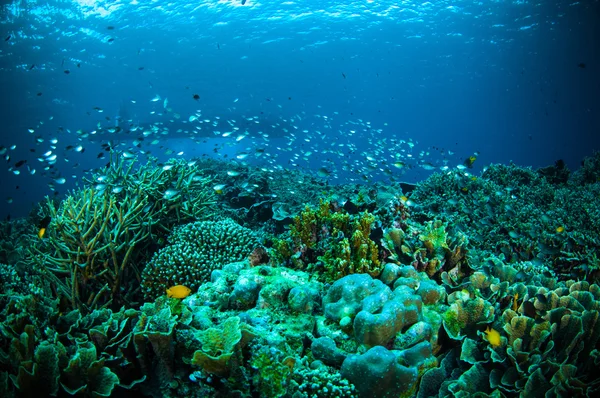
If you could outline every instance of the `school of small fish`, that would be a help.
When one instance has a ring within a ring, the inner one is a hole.
[[[59,128],[51,138],[46,138],[44,120],[27,130],[34,138],[29,153],[38,154],[36,159],[23,158],[13,163],[12,154],[16,152],[16,145],[0,146],[0,154],[7,162],[9,171],[16,175],[41,173],[49,177],[48,188],[54,191],[70,179],[76,180],[82,177],[77,171],[68,175],[63,169],[78,170],[77,155],[87,156],[96,149],[95,157],[104,163],[109,151],[118,151],[124,160],[160,155],[185,156],[185,151],[176,151],[168,147],[170,138],[186,139],[205,149],[203,156],[218,157],[243,164],[256,165],[268,171],[290,168],[300,168],[322,178],[337,182],[399,181],[408,170],[421,169],[427,172],[439,171],[450,172],[453,168],[448,164],[454,152],[431,146],[425,150],[417,150],[418,141],[405,137],[406,133],[393,134],[385,122],[380,126],[362,119],[348,120],[335,111],[330,115],[301,112],[287,118],[279,117],[266,119],[261,116],[206,117],[200,109],[184,118],[169,106],[169,100],[158,94],[145,101],[155,104],[149,115],[159,120],[145,125],[133,120],[105,117],[106,123],[99,122],[91,129],[72,130]],[[456,165],[454,170],[466,176],[479,154],[475,153]],[[229,181],[218,181],[214,188],[217,194],[223,193]],[[169,190],[164,195],[166,200],[178,196],[176,190]],[[99,180],[96,189],[103,190],[106,186]],[[95,106],[92,111],[103,113],[104,109]],[[235,177],[238,173],[232,170],[227,176]],[[165,164],[162,169],[167,170],[173,166]],[[60,146],[61,141],[66,141],[69,145]],[[230,107],[223,114],[232,113]],[[240,100],[236,98],[231,101],[236,104]],[[139,101],[132,99],[130,103],[135,104]]]

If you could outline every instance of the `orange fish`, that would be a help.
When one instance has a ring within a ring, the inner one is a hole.
[[[185,298],[191,294],[191,289],[185,286],[181,285],[177,285],[166,289],[166,291],[167,297],[171,297],[181,299]]]
[[[517,292],[513,298],[512,310],[516,312],[518,308],[518,300],[517,302],[519,295]]]

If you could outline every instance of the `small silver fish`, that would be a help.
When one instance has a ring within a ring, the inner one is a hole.
[[[170,188],[166,190],[163,196],[164,199],[168,200],[172,199],[178,195],[180,191],[176,189],[172,188]]]

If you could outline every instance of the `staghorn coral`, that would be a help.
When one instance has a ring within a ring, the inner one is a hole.
[[[116,196],[106,193],[99,193],[89,188],[70,194],[56,209],[53,202],[47,199],[46,210],[52,218],[47,239],[42,240],[39,246],[33,248],[35,261],[48,270],[47,275],[57,286],[61,294],[68,298],[72,307],[85,311],[90,311],[98,306],[102,306],[121,303],[128,298],[121,296],[123,287],[127,291],[132,291],[129,285],[138,271],[135,267],[135,262],[148,244],[151,232],[152,222],[144,221],[144,208],[148,200],[141,197],[128,197],[118,203]]]
[[[139,283],[140,270],[136,266],[148,260],[150,249],[175,223],[200,219],[211,214],[214,203],[212,190],[206,186],[210,181],[196,176],[198,170],[180,161],[169,161],[169,168],[159,168],[149,164],[134,171],[134,163],[112,152],[110,165],[88,182],[89,186],[71,193],[58,205],[48,197],[39,210],[39,215],[52,218],[45,237],[30,248],[33,263],[48,270],[46,276],[61,296],[68,298],[72,308],[87,312],[99,307],[110,306],[114,309],[135,299],[133,295]],[[178,194],[167,195],[169,189]]]
[[[142,288],[144,295],[148,298],[154,298],[163,294],[167,288],[177,285],[184,285],[196,291],[202,283],[209,280],[212,271],[232,262],[246,259],[258,244],[258,240],[250,230],[240,226],[231,220],[225,220],[217,222],[196,222],[175,228],[169,239],[169,244],[157,252],[143,270],[142,275]]]
[[[120,199],[139,196],[148,199],[144,211],[146,220],[155,220],[156,234],[161,235],[169,232],[173,225],[199,220],[208,219],[217,212],[215,195],[211,185],[212,179],[205,171],[201,161],[188,161],[181,159],[171,159],[158,168],[155,160],[142,165],[137,165],[137,159],[128,159],[115,152],[111,152],[110,161],[107,167],[94,174],[91,179],[83,179],[87,184],[99,192],[108,192]]]

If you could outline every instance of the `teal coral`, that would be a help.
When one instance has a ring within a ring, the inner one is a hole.
[[[240,324],[240,318],[236,316],[225,319],[220,328],[212,327],[195,333],[195,338],[199,341],[201,348],[193,353],[191,363],[209,374],[225,377],[238,370],[242,366],[244,362],[242,354],[242,350],[255,336],[252,330],[246,325]]]
[[[364,354],[360,355],[351,355],[344,362],[341,369],[341,375],[346,378],[355,385],[360,397],[386,398],[390,397],[410,397],[415,393],[420,378],[424,371],[435,366],[436,362],[428,342],[424,342],[412,348],[401,351],[390,351],[381,346],[373,347]]]
[[[438,289],[428,289],[426,281],[423,281],[424,288],[420,291],[411,287],[412,281],[401,278],[395,283],[393,291],[379,280],[373,279],[368,275],[363,274],[345,276],[333,284],[323,299],[323,305],[325,316],[330,320],[337,322],[341,328],[353,334],[357,343],[370,347],[380,345],[385,346],[396,337],[402,331],[422,320],[424,309],[423,298],[430,305],[434,305],[443,297]],[[440,322],[429,318],[434,324]],[[416,279],[416,285],[422,284]]]
[[[218,222],[197,222],[177,227],[169,237],[169,244],[154,255],[142,272],[142,288],[146,297],[153,298],[163,295],[167,288],[177,285],[183,285],[197,291],[201,284],[208,281],[212,271],[220,268],[227,263],[246,259],[258,244],[258,240],[250,230],[241,226],[230,220],[225,220]]]
[[[293,373],[290,383],[294,392],[294,396],[301,398],[321,397],[326,398],[335,398],[356,397],[356,391],[354,385],[340,375],[336,369],[322,365],[317,365],[311,368],[307,366],[296,366]]]
[[[323,201],[300,216],[298,229],[277,235],[265,245],[271,259],[268,264],[247,262],[247,256],[259,241],[258,234],[229,220],[184,224],[173,229],[167,246],[161,237],[168,231],[157,224],[149,227],[148,240],[163,246],[148,263],[152,248],[143,246],[122,289],[133,288],[137,295],[125,293],[121,311],[106,296],[95,303],[71,306],[62,286],[43,276],[46,267],[36,269],[9,244],[1,254],[19,264],[0,265],[0,275],[6,283],[0,297],[0,381],[1,396],[52,395],[139,395],[200,397],[207,396],[376,397],[597,396],[600,384],[596,371],[600,365],[600,288],[596,283],[598,265],[596,226],[584,225],[583,219],[596,220],[598,183],[590,181],[579,191],[570,187],[566,172],[551,174],[508,166],[492,166],[482,178],[472,179],[458,173],[434,176],[413,192],[409,209],[388,186],[382,198],[363,197],[358,205],[339,199]],[[193,293],[184,299],[167,298],[164,290],[176,283],[192,287]],[[376,254],[381,272],[373,277],[356,259],[367,260]],[[261,225],[261,232],[273,234],[285,221]],[[127,300],[140,298],[140,278],[147,303]],[[41,251],[47,242],[32,239]],[[135,272],[142,264],[149,264],[140,275]],[[234,186],[218,199],[223,202]],[[528,183],[510,187],[514,180]],[[178,216],[169,212],[169,223]]]

